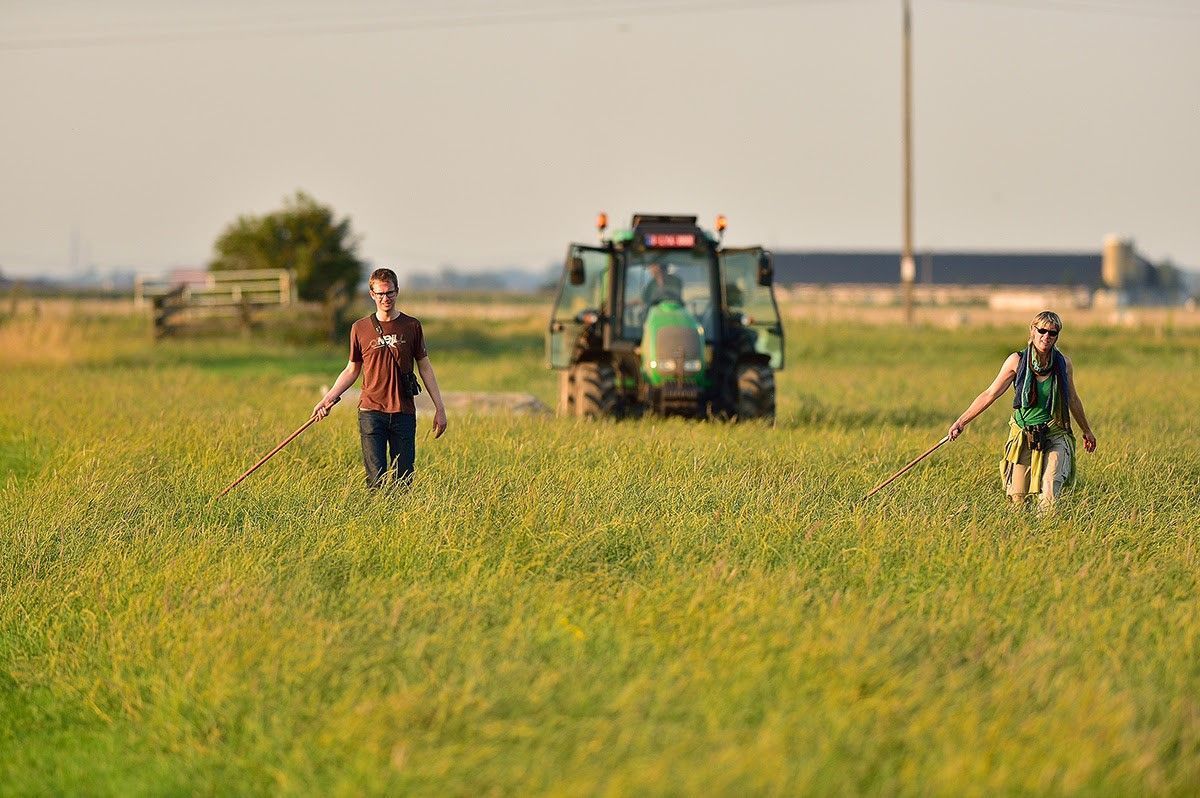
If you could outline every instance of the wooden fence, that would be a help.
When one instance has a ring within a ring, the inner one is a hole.
[[[296,301],[295,277],[288,269],[260,269],[256,270],[216,271],[205,273],[200,280],[179,281],[168,278],[136,278],[134,295],[135,307],[151,311],[156,339],[171,334],[184,325],[203,319],[226,317],[235,319],[239,325],[249,329],[255,324],[255,311],[268,306],[288,306]]]

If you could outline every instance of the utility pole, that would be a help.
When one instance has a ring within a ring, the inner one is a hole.
[[[903,184],[904,199],[903,206],[903,248],[900,266],[900,273],[903,290],[906,323],[911,326],[914,322],[914,285],[916,272],[913,247],[912,125],[911,34],[911,13],[910,0],[902,0],[903,26]]]

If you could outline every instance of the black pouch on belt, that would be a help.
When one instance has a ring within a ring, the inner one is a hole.
[[[1046,447],[1048,440],[1048,425],[1044,423],[1024,428],[1023,432],[1026,438],[1027,443],[1031,451],[1043,451]]]

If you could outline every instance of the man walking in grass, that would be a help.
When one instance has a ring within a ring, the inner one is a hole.
[[[411,484],[415,463],[416,416],[414,397],[420,390],[413,372],[415,365],[435,407],[433,426],[435,438],[443,434],[447,425],[446,413],[433,368],[427,353],[421,324],[416,318],[400,312],[396,305],[398,285],[395,273],[389,269],[376,269],[367,283],[377,311],[355,322],[351,328],[349,362],[330,389],[314,408],[314,415],[323,420],[336,400],[363,374],[363,383],[359,407],[359,429],[367,484],[372,490],[384,486],[389,480],[399,484]]]

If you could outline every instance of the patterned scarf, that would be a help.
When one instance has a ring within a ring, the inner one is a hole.
[[[1069,430],[1070,426],[1068,406],[1060,378],[1065,377],[1065,362],[1056,348],[1051,349],[1048,362],[1044,364],[1037,361],[1037,354],[1031,342],[1027,347],[1022,359],[1023,373],[1020,382],[1023,389],[1019,394],[1019,407],[1024,410],[1037,405],[1038,384],[1036,376],[1052,373],[1049,400],[1049,410],[1052,421],[1061,428]]]

